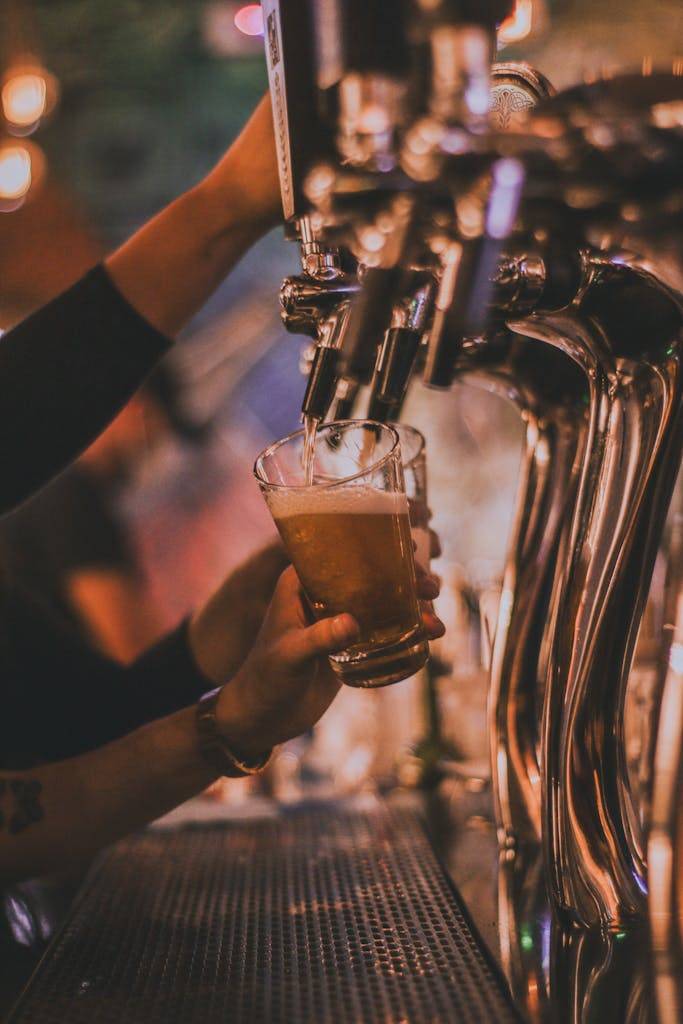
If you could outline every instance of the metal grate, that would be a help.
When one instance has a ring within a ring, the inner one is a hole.
[[[405,811],[350,812],[328,805],[293,811],[275,819],[170,832],[148,832],[122,842],[105,854],[92,873],[64,929],[53,943],[11,1017],[12,1024],[206,1024],[367,1022],[425,1024],[506,1022],[518,1020],[502,983],[475,939],[416,815]]]

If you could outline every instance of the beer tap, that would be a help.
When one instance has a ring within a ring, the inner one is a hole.
[[[405,300],[394,312],[392,325],[386,333],[379,351],[373,378],[368,413],[370,419],[386,422],[399,418],[433,299],[434,283],[429,273],[430,279]]]
[[[680,449],[681,300],[674,290],[603,239],[645,224],[663,234],[681,222],[681,80],[672,76],[624,77],[555,95],[532,68],[490,67],[496,25],[512,4],[463,0],[330,0],[323,4],[264,2],[277,129],[291,133],[295,113],[282,98],[289,95],[297,40],[287,23],[293,6],[305,6],[313,82],[311,125],[322,123],[321,144],[298,146],[286,215],[305,246],[305,271],[283,294],[288,326],[314,337],[319,344],[305,409],[319,419],[330,407],[350,409],[359,387],[372,383],[371,411],[382,418],[397,415],[407,385],[420,368],[428,385],[447,388],[457,376],[499,389],[518,404],[528,426],[525,459],[494,652],[490,720],[499,833],[503,845],[542,833],[551,892],[558,907],[579,922],[614,927],[642,912],[646,882],[643,843],[628,788],[623,747],[623,699],[633,645]],[[547,659],[541,756],[533,715]]]
[[[282,318],[286,328],[294,333],[307,334],[315,339],[315,347],[311,361],[307,386],[302,405],[302,415],[318,422],[324,420],[334,397],[338,379],[337,368],[340,348],[348,323],[351,299],[359,287],[355,277],[342,272],[337,251],[322,245],[314,239],[308,218],[302,218],[301,260],[304,271],[303,275],[287,278],[283,283],[280,295]]]
[[[433,387],[449,387],[452,383],[457,353],[465,338],[481,335],[487,327],[496,269],[502,243],[512,233],[523,184],[523,168],[517,160],[503,158],[495,161],[486,179],[455,203],[457,235],[445,249],[440,289],[436,302],[436,312],[428,341],[428,352],[424,378],[426,384]]]
[[[496,23],[509,14],[509,0],[469,5],[446,0],[397,4],[390,13],[380,0],[358,5],[348,0],[343,25],[364,41],[355,55],[347,44],[347,73],[339,76],[339,119],[338,150],[343,163],[357,171],[338,175],[326,168],[312,174],[307,192],[311,204],[330,210],[330,197],[345,191],[361,213],[350,218],[356,235],[354,253],[365,268],[362,291],[353,304],[341,357],[346,376],[360,383],[369,383],[381,343],[388,357],[394,352],[390,341],[385,344],[386,332],[391,329],[393,312],[411,286],[405,268],[422,256],[421,219],[423,212],[420,196],[412,185],[401,189],[405,171],[414,172],[415,159],[428,161],[438,143],[448,147],[448,131],[469,135],[483,130],[487,123],[490,98],[489,79]],[[509,226],[521,184],[521,168],[511,160],[494,164],[492,198],[486,229],[498,238]],[[476,293],[465,320],[474,323],[474,311],[485,304],[481,292],[487,289],[493,251],[482,224],[469,232],[478,235],[467,248],[466,257],[459,262],[463,294],[468,293],[467,281],[474,284]],[[425,115],[418,120],[417,135],[426,123],[438,126],[426,148],[408,129],[402,142],[399,130],[404,127],[412,108]],[[367,217],[374,195],[388,189],[392,197],[375,219]],[[406,102],[407,76],[416,88]],[[429,75],[421,74],[426,50]],[[384,231],[373,230],[380,218],[385,222]],[[367,38],[374,40],[368,53]],[[417,45],[407,48],[408,38]]]
[[[681,394],[679,367],[681,312],[679,303],[655,278],[586,254],[585,279],[575,302],[563,310],[509,323],[510,328],[563,349],[582,366],[590,387],[588,438],[574,512],[568,565],[563,571],[544,713],[544,830],[551,881],[557,903],[585,923],[616,926],[642,910],[646,883],[642,853],[629,794],[624,752],[623,723],[625,689],[636,630],[647,591],[656,545],[681,453],[678,423]]]

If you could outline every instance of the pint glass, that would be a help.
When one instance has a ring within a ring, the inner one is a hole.
[[[423,630],[416,590],[413,549],[398,435],[392,427],[369,421],[342,421],[324,425],[317,433],[311,486],[306,486],[303,462],[304,434],[301,430],[267,448],[256,460],[255,475],[315,616],[321,618],[347,612],[353,615],[361,628],[358,642],[329,660],[342,682],[355,687],[380,687],[413,675],[427,660],[429,649]]]

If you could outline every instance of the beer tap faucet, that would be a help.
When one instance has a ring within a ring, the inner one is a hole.
[[[263,0],[277,129],[290,139],[303,126],[299,108],[288,101],[299,40],[290,18],[301,7],[308,52],[310,137],[281,159],[286,217],[303,242],[304,274],[287,282],[282,296],[287,326],[316,338],[316,353],[304,411],[318,420],[330,407],[349,410],[359,387],[372,383],[371,413],[382,419],[398,415],[409,379],[423,368],[427,385],[447,388],[458,376],[506,391],[528,421],[526,453],[494,652],[490,728],[499,831],[504,846],[519,835],[543,840],[550,888],[557,906],[578,922],[616,927],[643,908],[646,879],[643,843],[629,793],[623,742],[624,691],[653,556],[680,455],[682,308],[681,298],[655,275],[604,244],[606,234],[645,223],[663,233],[681,221],[681,80],[674,76],[624,77],[554,96],[542,77],[528,67],[491,66],[496,23],[509,13],[510,0],[328,0],[324,2]],[[541,757],[532,715],[547,660]]]
[[[348,323],[351,299],[359,287],[355,277],[345,274],[341,269],[337,253],[312,240],[310,236],[310,228],[304,228],[308,236],[302,243],[302,264],[306,269],[303,275],[287,278],[283,283],[280,295],[282,318],[287,330],[300,334],[307,334],[316,340],[311,362],[307,386],[302,405],[302,415],[318,422],[325,419],[337,388],[339,352]]]
[[[434,282],[430,272],[428,281],[423,284],[394,311],[392,325],[386,333],[379,351],[373,378],[368,413],[370,419],[386,422],[399,418],[427,320],[433,304]]]
[[[445,249],[440,291],[436,303],[437,310],[429,337],[427,362],[425,369],[425,383],[434,387],[449,387],[452,383],[457,353],[465,338],[481,335],[487,328],[498,260],[503,241],[511,234],[516,217],[524,178],[523,169],[518,160],[503,158],[494,162],[486,181],[455,202],[457,236]],[[531,278],[530,265],[517,268]]]

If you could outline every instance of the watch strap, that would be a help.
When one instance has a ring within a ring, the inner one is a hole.
[[[236,778],[257,774],[265,767],[271,757],[272,749],[256,761],[250,761],[243,758],[226,742],[219,729],[216,718],[217,704],[222,688],[220,687],[203,694],[196,706],[196,719],[199,744],[202,755],[206,761],[219,775]]]

